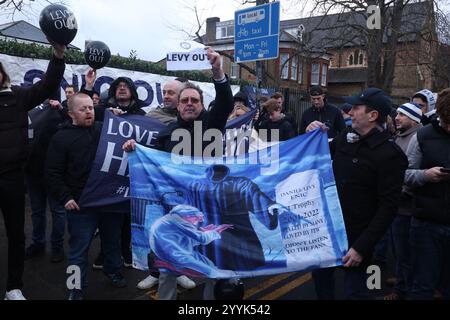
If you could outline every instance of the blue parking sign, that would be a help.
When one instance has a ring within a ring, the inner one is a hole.
[[[261,60],[274,59],[278,57],[279,47],[279,34],[280,12],[280,2],[273,2],[271,3],[236,11],[235,16],[235,62],[243,62]]]

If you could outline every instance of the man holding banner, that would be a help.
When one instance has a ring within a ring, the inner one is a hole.
[[[68,260],[68,273],[70,278],[76,267],[81,278],[78,284],[68,288],[70,291],[69,300],[83,300],[83,290],[87,285],[87,274],[88,252],[95,230],[99,228],[105,260],[103,271],[110,280],[112,285],[116,287],[125,287],[126,283],[120,271],[122,265],[120,240],[124,214],[112,211],[111,207],[97,208],[87,208],[80,205],[80,198],[89,176],[95,157],[102,127],[102,123],[94,122],[95,114],[92,100],[87,94],[80,93],[75,95],[68,101],[68,113],[73,123],[67,123],[53,136],[48,150],[46,174],[50,193],[66,208],[70,238],[69,242],[70,248]]]
[[[110,109],[114,109],[114,114],[145,115],[145,112],[142,108],[144,103],[139,99],[136,86],[130,78],[126,77],[119,77],[112,82],[108,92],[108,97],[106,101],[95,106],[95,117],[96,121],[103,121],[105,116],[105,110]],[[132,267],[132,262],[131,245],[130,212],[126,210],[122,231],[122,255],[125,267]],[[90,69],[86,76],[87,83],[85,89],[81,90],[92,98],[94,93],[93,88],[96,76],[96,72],[94,69]],[[104,255],[101,250],[94,264],[94,268],[99,268],[103,265]]]
[[[194,84],[188,83],[181,89],[177,107],[178,113],[177,122],[170,125],[160,133],[158,143],[158,149],[168,152],[174,152],[178,142],[171,139],[181,132],[189,132],[191,145],[189,152],[185,149],[180,150],[180,155],[189,156],[203,156],[203,152],[206,145],[203,141],[203,134],[207,129],[216,129],[223,131],[226,125],[227,119],[233,108],[233,96],[229,82],[221,67],[221,60],[220,55],[211,48],[207,48],[207,57],[212,67],[213,79],[216,91],[215,104],[209,112],[204,109],[203,100],[203,93],[201,89]],[[165,300],[176,300],[176,275],[162,272],[160,276],[160,282],[158,290],[160,299]],[[122,148],[126,151],[131,151],[135,149],[135,140],[128,140]],[[196,143],[201,143],[201,148],[194,147]],[[202,140],[197,142],[194,137]],[[196,122],[199,126],[195,126]],[[194,150],[192,153],[192,146]]]
[[[177,79],[164,83],[163,90],[163,106],[148,112],[146,116],[157,120],[167,125],[168,125],[177,121],[177,109],[179,94],[182,87],[182,82]],[[159,272],[152,272],[151,274],[137,284],[137,288],[144,290],[149,289],[158,283]],[[191,289],[196,286],[195,282],[184,275],[182,275],[177,278],[177,283],[186,289]]]
[[[335,176],[346,227],[350,248],[343,258],[344,268],[344,293],[346,299],[370,299],[366,270],[369,265],[375,246],[388,229],[394,218],[397,211],[405,172],[408,165],[407,157],[391,138],[388,132],[383,128],[391,108],[391,101],[380,88],[368,88],[358,96],[345,97],[345,101],[353,105],[349,113],[352,118],[352,128],[348,128],[331,142],[330,149],[333,160],[333,169]],[[334,288],[333,269],[321,269],[312,272],[319,299],[334,299]],[[320,124],[323,130],[327,130],[324,124]]]

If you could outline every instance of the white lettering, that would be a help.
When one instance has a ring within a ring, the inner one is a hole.
[[[126,175],[126,171],[128,164],[127,157],[127,153],[121,149],[119,150],[122,152],[122,156],[115,156],[113,155],[115,148],[116,144],[111,142],[108,142],[107,150],[106,152],[104,161],[100,171],[105,172],[109,172],[111,166],[112,160],[117,160],[121,161],[120,167],[117,173],[119,175],[124,176]]]

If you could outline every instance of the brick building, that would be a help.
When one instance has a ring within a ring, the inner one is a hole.
[[[306,90],[312,83],[326,87],[330,95],[340,96],[359,92],[367,86],[367,52],[363,37],[355,31],[355,26],[366,28],[366,17],[359,13],[351,12],[347,13],[280,21],[280,29],[279,58],[264,62],[267,78],[266,86]],[[432,0],[408,5],[404,8],[398,41],[392,95],[405,98],[422,88],[438,89],[433,73],[438,41],[435,29],[434,12]],[[231,77],[254,81],[256,76],[248,70],[255,70],[255,63],[238,64],[233,62],[234,44],[234,20],[222,21],[217,17],[207,18],[206,33],[202,38],[203,43],[212,47],[224,55],[224,69]],[[385,35],[383,42],[384,46],[388,38]]]

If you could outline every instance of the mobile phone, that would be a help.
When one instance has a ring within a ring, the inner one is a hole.
[[[444,173],[450,173],[450,168],[440,168],[440,171]]]

